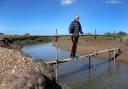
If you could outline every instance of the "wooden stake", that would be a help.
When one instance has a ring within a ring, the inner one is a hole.
[[[95,41],[96,39],[96,28],[95,30]]]
[[[109,51],[109,63],[111,59],[111,51]]]
[[[58,78],[58,39],[57,34],[58,36],[58,30],[56,28],[56,69],[55,67],[56,71],[55,69],[56,73],[56,82],[58,80],[57,76]]]
[[[115,30],[114,32],[114,40],[115,38]]]
[[[95,58],[97,53],[96,52],[95,50],[93,61],[93,65],[94,69],[96,68],[95,63]]]
[[[114,54],[113,52],[114,56],[113,54],[114,58],[114,62],[115,64],[116,56],[115,58],[116,54],[116,49],[114,47]]]
[[[89,70],[91,67],[91,57],[89,55]]]

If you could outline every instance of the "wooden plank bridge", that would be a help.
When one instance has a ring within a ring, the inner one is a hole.
[[[79,57],[73,59],[69,58],[60,59],[59,61],[59,59],[57,60],[50,61],[45,63],[50,64],[57,64],[66,62],[70,61],[74,61],[76,59],[81,59],[87,57],[88,57],[90,61],[91,57],[93,57],[102,53],[103,53],[109,52],[109,56],[108,56],[110,61],[110,59],[113,59],[115,63],[116,55],[120,53],[120,48],[114,48],[112,49],[103,50],[99,51],[93,52],[89,54],[81,56],[77,56]],[[111,57],[112,51],[113,53],[113,57]]]
[[[118,53],[117,54],[121,53],[120,52],[120,48],[114,48],[112,49],[103,50],[99,51],[96,51],[86,55],[80,56],[76,59],[79,59],[87,57],[89,58],[89,61],[90,61],[91,57],[98,55],[102,53],[109,52],[109,61],[111,57],[111,52],[113,52],[113,58],[115,63],[116,55],[116,50],[119,50],[117,51]],[[65,36],[72,36],[70,35],[58,35],[58,31],[56,28],[56,35],[52,35],[50,36],[56,37],[56,60],[50,61],[45,63],[50,64],[57,64],[66,62],[74,60],[70,58],[66,58],[59,60],[58,57],[58,37]],[[87,36],[85,35],[79,35],[82,36]],[[95,35],[93,36],[96,36],[96,32]],[[90,62],[89,62],[89,63],[90,63]]]
[[[76,57],[77,61],[78,59],[82,59],[83,58],[84,59],[86,57],[88,57],[89,61],[88,59],[88,66],[90,70],[91,68],[91,58],[94,57],[93,60],[93,67],[95,70],[96,66],[96,61],[95,63],[96,60],[95,59],[96,55],[100,55],[99,54],[108,52],[110,54],[108,55],[109,61],[113,59],[115,64],[116,60],[116,58],[121,52],[120,48],[113,48],[115,49],[111,49],[103,50],[91,53],[86,55],[80,56],[77,58]],[[75,59],[67,58],[61,59],[60,60],[57,56],[58,59],[52,61],[46,62],[47,64],[54,65],[55,63],[56,67],[55,65],[55,70],[56,80],[59,80],[57,79],[58,73],[58,64],[67,62],[71,61],[75,61]],[[87,59],[88,58],[86,58],[86,59]]]
[[[88,64],[89,62],[89,70],[91,67],[91,58],[94,57],[93,59],[97,56],[95,55],[98,55],[102,53],[107,53],[108,51],[109,55],[108,54],[109,62],[112,58],[113,59],[115,64],[116,58],[119,54],[121,52],[120,49],[121,48],[111,48],[113,49],[108,49],[97,51],[95,51],[91,53],[86,55],[80,56],[77,58],[76,59],[82,59],[83,57],[83,60],[86,56],[89,60]],[[55,37],[56,37],[56,60],[46,62],[46,64],[51,64],[52,65],[56,64],[55,69],[56,75],[56,79],[57,81],[58,71],[58,64],[67,62],[71,61],[75,61],[75,59],[68,58],[59,59],[58,56],[58,37],[65,36],[71,36],[69,35],[58,35],[57,30],[56,31],[56,35],[52,35]],[[93,60],[93,64],[94,70],[95,68],[95,61],[97,60]],[[87,36],[85,35],[80,35],[83,36]],[[97,34],[93,35],[96,36],[96,35]]]
[[[114,59],[114,63],[116,58],[116,55],[120,53],[120,48],[106,49],[105,50],[95,51],[91,53],[86,55],[80,56],[77,59],[82,59],[82,58],[88,57],[89,58],[89,68],[90,68],[90,61],[92,57],[95,57],[97,55],[101,54],[101,53],[106,53],[106,52],[109,52],[109,61],[110,59]],[[53,61],[48,61],[48,62],[46,62],[46,64],[52,64],[53,65],[53,64],[60,64],[60,63],[68,62],[68,61],[73,61],[74,59],[71,59],[71,58],[63,58],[63,59],[60,59],[58,58],[58,37],[60,37],[60,36],[70,36],[70,35],[58,35],[58,32],[56,28],[56,35],[53,35],[54,37],[56,37],[56,60],[53,60]],[[112,56],[112,52],[113,52],[113,58],[110,57]],[[81,36],[86,36],[86,35],[81,35]],[[94,36],[96,35],[96,34]],[[75,58],[76,59],[76,58]],[[95,63],[95,62],[94,62]],[[94,65],[95,66],[95,65]]]

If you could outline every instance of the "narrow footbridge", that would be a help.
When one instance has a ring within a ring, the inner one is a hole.
[[[96,67],[96,63],[95,60],[96,62],[95,58],[96,56],[102,53],[107,53],[108,51],[108,57],[109,61],[112,60],[113,60],[115,64],[116,60],[116,58],[121,52],[120,48],[114,48],[112,49],[103,50],[99,51],[96,51],[86,55],[80,56],[79,57],[74,59],[68,58],[59,59],[60,58],[56,57],[57,59],[55,60],[46,62],[46,64],[55,65],[56,65],[55,68],[56,81],[57,80],[59,79],[57,79],[58,73],[58,64],[67,62],[72,61],[78,60],[79,59],[83,59],[84,60],[85,59],[86,61],[88,57],[88,66],[90,70],[91,68],[91,60],[93,57],[93,66],[94,70]]]
[[[100,55],[99,54],[108,52],[110,54],[108,56],[109,60],[113,59],[115,63],[115,61],[117,56],[118,56],[121,51],[120,52],[120,48],[115,48],[111,49],[104,50],[98,51],[96,51],[86,55],[81,56],[77,56],[79,57],[72,59],[71,58],[67,58],[59,59],[59,58],[56,60],[45,62],[48,64],[57,64],[66,62],[71,61],[75,61],[75,59],[78,59],[76,60],[80,59],[84,59],[86,57],[90,58],[89,59],[89,61],[92,57],[96,57],[96,55]],[[113,55],[113,56],[112,57],[112,55]],[[90,65],[90,62],[89,63]]]
[[[56,35],[51,36],[56,38],[56,59],[55,60],[46,62],[46,64],[55,65],[56,79],[57,81],[58,71],[58,64],[67,62],[71,61],[75,61],[77,59],[77,60],[80,59],[84,59],[82,60],[86,59],[86,61],[88,57],[89,69],[91,68],[91,60],[93,57],[93,67],[95,70],[95,60],[96,62],[95,57],[98,55],[104,53],[108,53],[108,57],[109,61],[112,60],[114,60],[114,64],[116,60],[116,57],[121,53],[121,49],[119,48],[106,49],[97,51],[96,50],[93,52],[82,56],[78,56],[80,57],[73,59],[69,58],[63,58],[59,59],[58,54],[58,37],[65,36],[71,36],[69,35],[58,35],[57,29],[56,31]],[[96,41],[96,32],[94,36],[95,38]],[[87,35],[83,35],[81,36],[85,36]],[[91,36],[93,36],[92,34]],[[114,37],[115,39],[115,36]]]

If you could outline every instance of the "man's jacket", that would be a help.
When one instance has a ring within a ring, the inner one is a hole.
[[[73,34],[74,37],[79,37],[79,33],[83,34],[80,22],[78,21],[74,21],[76,20],[72,21],[69,27],[69,33]]]

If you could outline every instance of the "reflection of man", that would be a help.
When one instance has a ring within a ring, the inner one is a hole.
[[[74,21],[72,21],[69,27],[69,33],[71,36],[72,43],[73,43],[71,51],[70,58],[72,58],[76,57],[76,52],[77,46],[79,35],[79,33],[83,34],[80,22],[79,21],[79,16],[76,15],[74,19]]]

